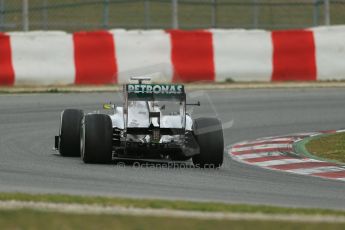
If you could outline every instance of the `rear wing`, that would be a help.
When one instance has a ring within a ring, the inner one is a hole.
[[[130,101],[147,101],[145,102],[170,101],[177,102],[179,105],[179,112],[181,120],[181,128],[175,128],[173,127],[162,130],[165,135],[170,135],[184,133],[186,125],[186,94],[183,85],[177,84],[125,84],[124,87],[124,116],[125,126],[126,130],[130,133],[136,133],[145,134],[145,132],[150,132],[149,127],[140,128],[128,127],[128,122],[129,110],[128,106]],[[146,103],[149,113],[147,118],[151,124],[153,119],[157,120],[160,128],[160,113],[157,111],[150,111],[149,103]]]
[[[179,84],[125,84],[124,89],[125,97],[130,101],[186,101],[186,96],[184,86]]]

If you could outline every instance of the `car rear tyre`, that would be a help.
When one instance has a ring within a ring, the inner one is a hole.
[[[81,154],[82,160],[86,163],[100,163],[104,164],[112,162],[112,123],[111,119],[108,115],[104,114],[92,114],[90,115],[86,115],[83,122],[80,140],[81,150]]]
[[[80,156],[80,143],[79,139],[80,135],[80,131],[81,121],[83,117],[83,112],[82,110],[72,109],[67,109],[62,112],[61,117],[60,136],[59,151],[62,156],[64,156],[75,157]]]
[[[222,125],[219,119],[215,118],[199,118],[194,120],[193,124],[194,132],[195,137],[200,149],[200,153],[192,157],[193,163],[196,167],[207,168],[218,168],[222,165],[223,161],[224,146]]]

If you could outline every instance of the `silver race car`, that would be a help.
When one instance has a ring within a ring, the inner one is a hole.
[[[187,104],[184,86],[179,84],[142,84],[150,78],[131,78],[139,82],[135,84],[126,84],[123,89],[124,101],[122,106],[117,106],[113,104],[104,104],[102,108],[112,110],[111,115],[98,113],[84,114],[82,110],[72,109],[66,109],[61,114],[61,121],[59,135],[55,137],[55,149],[59,151],[62,156],[80,156],[85,163],[109,163],[115,160],[126,160],[131,159],[169,161],[188,161],[191,157],[195,167],[208,168],[217,168],[222,165],[224,148],[222,124],[218,118],[201,118],[193,119],[186,111],[186,106],[200,106],[200,102],[193,104]]]

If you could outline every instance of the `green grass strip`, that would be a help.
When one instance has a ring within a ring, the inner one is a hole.
[[[178,201],[153,199],[143,199],[121,198],[112,197],[90,196],[65,195],[59,194],[37,194],[15,193],[0,193],[0,201],[7,201],[11,200],[22,201],[45,202],[56,203],[81,204],[91,204],[105,206],[118,206],[140,208],[165,209],[173,210],[196,211],[214,212],[249,213],[280,214],[294,214],[317,215],[330,215],[345,216],[345,211],[336,210],[305,208],[298,208],[280,207],[261,205],[235,204],[231,204],[216,202],[210,202]]]
[[[306,138],[301,141],[296,143],[294,146],[297,153],[301,154],[309,158],[330,162],[342,165],[345,165],[345,132],[343,133],[327,134],[319,135],[312,137]]]
[[[261,230],[272,229],[286,230],[293,229],[310,230],[308,229],[319,230],[325,230],[330,229],[339,230],[344,229],[344,223],[317,223],[299,222],[277,221],[242,220],[212,220],[185,218],[137,216],[111,215],[98,215],[80,214],[60,213],[25,210],[0,210],[0,229],[62,229],[66,230],[73,229],[122,229],[126,230],[133,229],[141,230],[162,229],[170,230],[182,229],[186,230],[193,229],[210,229],[223,230],[234,229],[238,230],[249,229]]]
[[[273,229],[285,230],[292,229],[304,229],[323,230],[332,229],[339,230],[344,229],[344,224],[340,223],[318,223],[298,222],[274,221],[242,220],[205,220],[201,219],[185,218],[137,216],[109,215],[103,215],[76,214],[62,213],[46,212],[27,210],[10,210],[0,211],[0,229],[62,229],[66,230],[73,229],[134,229],[142,230],[161,229],[171,230],[182,229],[186,230],[193,229],[215,229],[220,230],[237,229],[235,230],[250,229],[260,230]]]

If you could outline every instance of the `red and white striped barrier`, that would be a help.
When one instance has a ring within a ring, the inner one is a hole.
[[[281,31],[245,30],[209,30],[189,31],[171,30],[173,31],[155,30],[145,31],[135,30],[131,31],[117,30],[90,32],[78,32],[71,34],[63,32],[16,32],[0,34],[0,85],[37,84],[110,84],[127,82],[132,75],[149,75],[153,77],[163,78],[169,82],[216,81],[220,82],[230,78],[236,81],[304,81],[345,79],[345,27],[340,26],[298,30]]]

